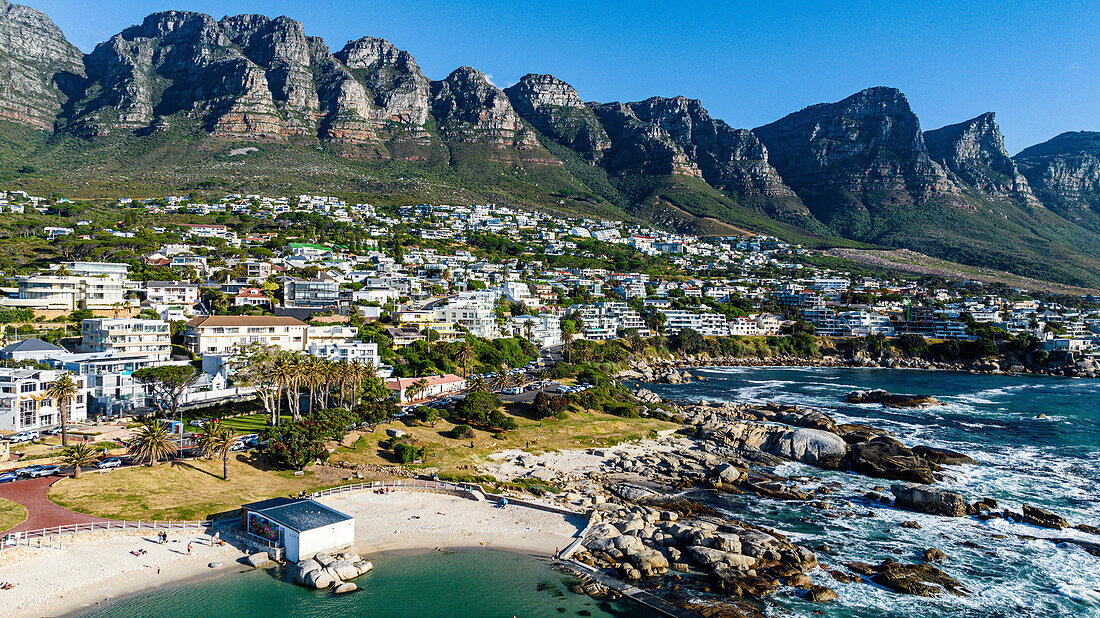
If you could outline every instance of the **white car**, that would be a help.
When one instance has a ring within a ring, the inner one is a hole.
[[[56,475],[60,474],[60,467],[56,465],[45,465],[47,466],[42,466],[34,470],[27,474],[28,478],[36,478]]]
[[[35,430],[25,431],[11,435],[7,438],[10,443],[19,443],[32,441],[39,439],[40,435],[39,431]]]

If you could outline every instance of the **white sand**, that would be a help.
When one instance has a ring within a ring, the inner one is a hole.
[[[502,509],[489,502],[448,495],[420,492],[392,492],[388,494],[360,492],[322,498],[321,502],[356,518],[356,550],[369,557],[372,552],[407,549],[479,547],[506,549],[541,555],[552,555],[556,550],[565,548],[584,523],[580,518],[514,505]]]
[[[210,537],[196,531],[178,531],[169,536],[169,543],[162,545],[155,543],[155,533],[122,536],[100,532],[77,535],[65,542],[62,549],[45,550],[41,555],[0,567],[0,581],[15,584],[14,588],[0,591],[0,613],[7,615],[28,615],[51,616],[86,610],[101,602],[193,578],[215,571],[207,565],[215,561],[223,562],[220,571],[242,567],[235,561],[245,554],[230,545],[210,547]],[[187,541],[193,541],[192,556],[186,556]],[[136,557],[129,552],[145,548],[146,554]]]
[[[139,536],[120,536],[116,533],[87,533],[70,538],[61,550],[43,550],[41,555],[0,566],[0,581],[16,584],[12,590],[0,590],[0,616],[51,616],[84,611],[101,602],[148,591],[219,572],[228,572],[243,568],[237,560],[246,554],[232,546],[210,547],[210,537],[196,532],[174,532],[168,545],[157,545],[154,533],[147,532]],[[323,498],[323,502],[356,518],[356,550],[368,558],[372,552],[414,549],[485,547],[548,555],[566,547],[583,523],[582,519],[514,505],[501,510],[489,502],[439,494],[401,491],[384,494],[361,492]],[[187,540],[194,540],[192,556],[185,556]],[[136,558],[129,552],[144,548],[148,553]],[[208,562],[221,561],[219,569],[209,569]]]

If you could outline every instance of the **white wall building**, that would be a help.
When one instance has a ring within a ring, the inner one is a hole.
[[[46,370],[15,368],[0,368],[0,431],[16,431],[49,428],[60,424],[60,412],[56,401],[45,395],[51,384],[68,372],[57,370]],[[87,420],[89,391],[82,376],[72,375],[72,379],[80,388],[68,405],[68,418],[71,423]]]

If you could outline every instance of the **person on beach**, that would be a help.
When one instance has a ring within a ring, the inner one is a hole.
[[[186,551],[186,555],[190,556],[192,552],[192,542],[189,541],[187,545]]]
[[[211,543],[211,546],[219,545],[223,544],[221,542],[220,535],[220,531],[216,531],[213,536]]]

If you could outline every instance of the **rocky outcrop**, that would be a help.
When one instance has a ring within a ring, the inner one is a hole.
[[[848,465],[851,470],[868,476],[926,484],[933,484],[936,480],[933,465],[894,439],[884,436],[879,436],[852,445]]]
[[[877,565],[858,563],[846,563],[848,568],[869,578],[872,582],[899,593],[923,596],[933,596],[947,594],[966,597],[969,592],[961,583],[930,564],[902,564],[888,559]]]
[[[300,561],[290,567],[295,583],[316,589],[323,589],[341,585],[347,580],[353,579],[372,570],[374,565],[353,552],[345,552],[335,556],[325,553],[319,553],[312,557]],[[342,592],[352,591],[346,588]]]
[[[1100,211],[1100,132],[1081,131],[1063,133],[1046,142],[1024,149],[1014,159],[1038,198],[1049,207],[1071,212],[1085,210]]]
[[[1022,513],[1015,513],[1006,510],[1003,516],[1007,519],[1040,527],[1061,530],[1070,527],[1069,523],[1065,518],[1045,509],[1031,505],[1025,504],[1022,508]]]
[[[372,37],[363,37],[344,46],[335,56],[345,66],[361,81],[378,113],[373,115],[382,120],[413,125],[422,125],[427,122],[431,106],[429,80],[425,77],[416,61],[408,52],[400,50],[386,40]]]
[[[1033,194],[1030,186],[1005,149],[1002,134],[991,111],[976,118],[923,133],[925,144],[931,157],[940,164],[961,183],[971,186],[987,196],[997,198],[1015,197],[1034,207],[1041,207],[1040,203]]]
[[[896,484],[891,486],[891,491],[895,497],[895,507],[916,512],[952,517],[961,517],[972,514],[973,510],[961,494],[924,485],[908,485]]]
[[[784,180],[803,200],[817,218],[845,233],[857,235],[872,221],[867,210],[884,203],[914,205],[932,198],[956,198],[960,191],[942,167],[929,156],[917,118],[904,95],[894,88],[877,87],[862,91],[839,102],[814,105],[752,131],[768,149],[770,161]]]
[[[848,403],[862,404],[867,403],[878,403],[886,407],[907,408],[924,408],[942,404],[936,397],[928,396],[895,394],[880,389],[864,391],[853,391],[847,394],[846,399]]]
[[[688,176],[702,177],[702,173],[693,160],[678,146],[664,127],[644,121],[637,116],[630,104],[618,103],[592,105],[592,109],[611,140],[611,146],[604,152],[603,163],[609,174],[617,176],[632,175],[661,175],[676,174]]]
[[[541,148],[534,133],[522,120],[512,107],[506,95],[489,81],[483,73],[470,67],[461,67],[453,71],[444,81],[433,83],[432,112],[445,138],[455,143],[481,143],[496,147],[529,150]]]
[[[69,43],[60,30],[46,14],[28,7],[0,0],[0,118],[47,130],[53,129],[56,118],[65,103],[81,90],[84,78],[83,55],[76,47]]]
[[[588,159],[598,161],[602,156],[603,151],[611,146],[610,139],[593,112],[583,102],[573,87],[551,75],[527,74],[514,85],[504,90],[516,112],[540,131],[556,142],[578,152]]]

